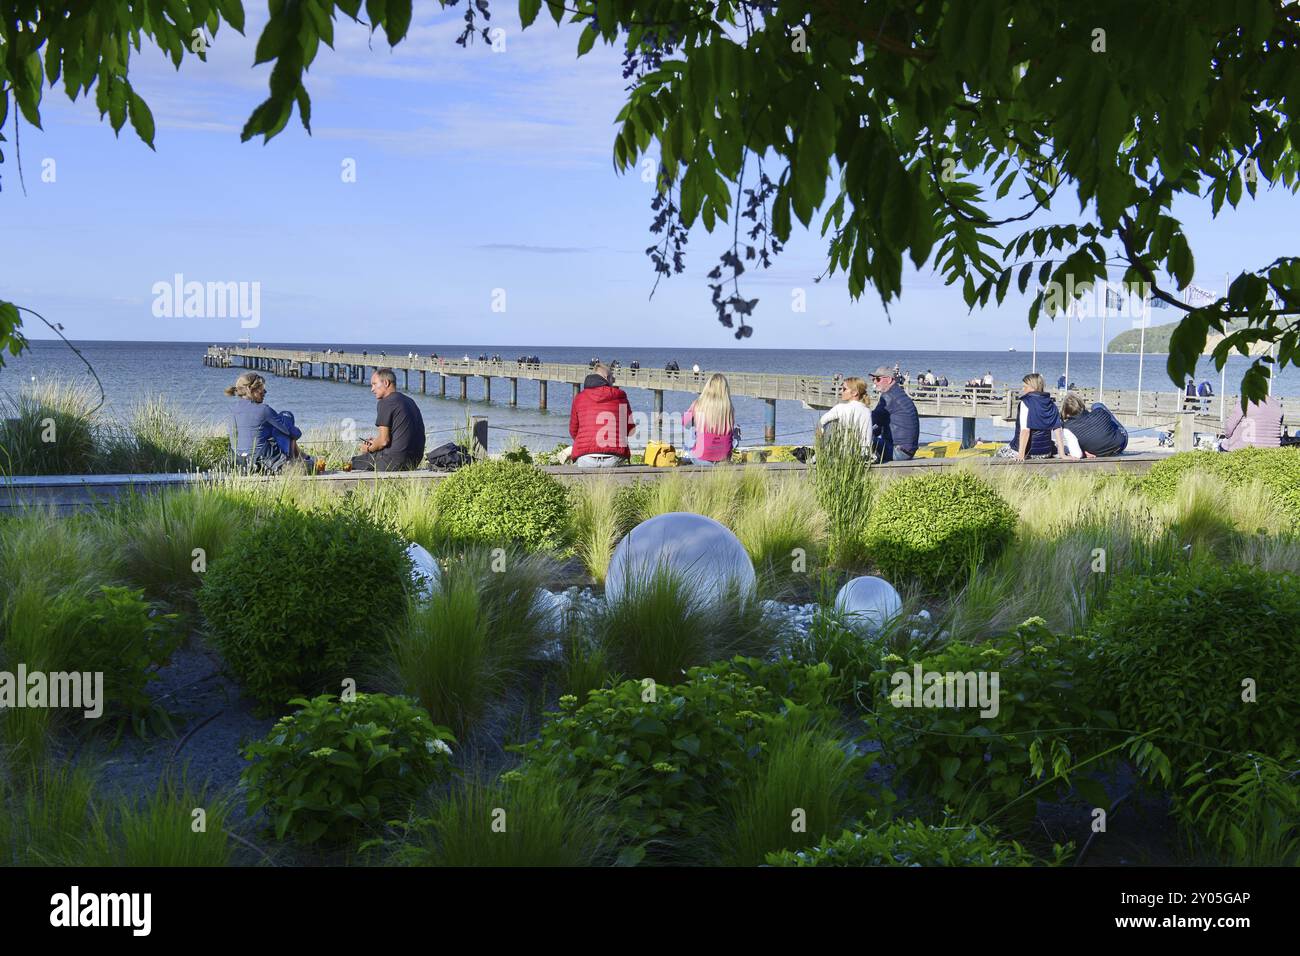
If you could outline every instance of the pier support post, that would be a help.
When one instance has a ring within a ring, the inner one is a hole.
[[[581,390],[581,385],[577,383],[571,383],[572,389],[572,400],[576,400]]]
[[[770,445],[775,444],[776,438],[776,399],[766,399],[767,408],[766,411],[766,419],[764,431],[764,443]]]
[[[447,376],[445,374],[439,373],[440,391],[440,397],[445,399],[446,395]]]
[[[484,395],[485,401],[491,402],[491,377],[487,375],[482,376],[484,383]]]
[[[488,436],[488,421],[487,417],[473,416],[472,421],[471,444],[471,455],[476,460],[487,458]]]
[[[405,391],[410,391],[409,378],[409,368],[407,369],[403,369],[404,380],[403,389]]]
[[[973,447],[976,442],[976,419],[973,417],[963,417],[962,421],[961,448],[966,449]]]
[[[653,391],[653,413],[651,423],[651,440],[662,440],[663,426],[662,422],[663,418],[663,389],[657,389]]]
[[[544,379],[538,381],[539,389],[539,410],[547,410],[547,400],[548,382]]]
[[[427,375],[426,371],[422,370],[420,372],[420,390],[422,394],[426,394]]]
[[[460,385],[460,401],[467,401],[467,385],[468,375],[459,375]]]
[[[509,405],[514,408],[518,403],[518,377],[509,378],[510,386],[510,392]]]

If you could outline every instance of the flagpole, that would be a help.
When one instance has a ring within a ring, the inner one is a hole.
[[[1072,313],[1074,310],[1074,301],[1072,300],[1066,307],[1065,315],[1067,324],[1067,331],[1065,353],[1065,361],[1064,376],[1067,389],[1070,381],[1069,374],[1070,337]]]
[[[1035,324],[1033,331],[1032,354],[1032,364],[1031,371],[1036,373],[1036,358],[1037,348],[1036,344],[1037,338],[1037,329]]]
[[[1225,409],[1226,377],[1226,369],[1228,358],[1225,357],[1223,369],[1221,371],[1220,410],[1221,425],[1225,423],[1226,419]],[[1225,298],[1227,297],[1229,288],[1228,273],[1225,271]]]
[[[1141,325],[1138,378],[1138,390],[1136,415],[1141,416],[1142,387],[1144,355],[1145,330],[1149,319],[1150,305],[1150,293],[1147,292],[1143,300],[1142,321]]]
[[[1104,358],[1106,350],[1106,340],[1105,336],[1106,316],[1109,306],[1109,297],[1110,291],[1107,283],[1104,291],[1103,308],[1101,316],[1101,342],[1098,395],[1098,400],[1104,404]]]

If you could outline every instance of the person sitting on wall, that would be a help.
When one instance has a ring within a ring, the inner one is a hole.
[[[819,436],[826,427],[833,426],[856,436],[864,456],[872,456],[873,430],[872,414],[868,402],[866,381],[857,377],[848,377],[843,381],[840,391],[840,401],[821,416],[816,430]]]
[[[1090,410],[1076,393],[1069,393],[1063,401],[1060,414],[1064,424],[1063,440],[1066,457],[1075,459],[1118,456],[1123,453],[1127,446],[1129,438],[1127,431],[1110,410],[1102,402],[1095,403]]]
[[[1218,442],[1218,450],[1231,451],[1247,447],[1277,448],[1281,446],[1283,413],[1279,400],[1270,394],[1263,402],[1251,403],[1244,413],[1239,402],[1234,405],[1233,410],[1226,420],[1224,437]]]
[[[730,459],[739,431],[735,424],[735,413],[726,377],[719,373],[713,373],[703,388],[699,396],[688,408],[681,419],[683,427],[696,429],[696,441],[690,456],[694,465],[711,466]]]
[[[370,378],[370,388],[377,400],[377,435],[361,441],[358,455],[351,459],[351,471],[394,471],[407,470],[417,467],[423,458],[425,447],[425,428],[421,412],[415,401],[397,390],[395,372],[390,368],[377,368]]]
[[[1024,460],[1031,458],[1051,458],[1055,454],[1064,457],[1063,423],[1054,399],[1045,392],[1045,381],[1040,373],[1029,373],[1023,377],[1022,394],[1019,399],[1015,423],[1015,432],[1010,443],[998,452],[997,457]]]
[[[919,416],[915,405],[903,386],[897,382],[894,372],[886,366],[880,366],[870,378],[881,397],[872,412],[872,420],[880,439],[880,462],[885,463],[898,460],[911,460],[919,447]]]
[[[636,426],[631,419],[631,407],[625,392],[614,385],[612,373],[606,365],[598,362],[584,381],[582,389],[572,403],[570,417],[569,429],[573,442],[571,457],[579,467],[612,467],[628,463],[630,458],[629,438]]]
[[[300,452],[296,443],[303,433],[295,424],[292,412],[278,412],[264,403],[267,387],[264,377],[254,372],[245,372],[238,377],[234,385],[224,390],[226,395],[238,398],[232,407],[229,425],[230,441],[237,465],[246,469],[277,473],[290,461],[303,460],[312,465],[312,459]]]

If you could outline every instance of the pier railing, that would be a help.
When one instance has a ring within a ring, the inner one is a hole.
[[[440,394],[446,396],[447,377],[460,378],[460,399],[467,398],[467,379],[483,378],[486,397],[490,397],[492,378],[510,381],[510,405],[517,404],[518,379],[538,381],[540,407],[547,407],[547,382],[568,383],[576,392],[591,370],[589,365],[486,360],[426,355],[265,348],[242,346],[213,346],[205,353],[205,365],[258,368],[282,375],[368,381],[369,369],[387,366],[404,375],[403,387],[411,390],[410,373],[418,373],[420,390],[427,391],[427,376],[437,374]],[[1085,387],[1073,389],[1088,405],[1101,400],[1128,428],[1178,428],[1181,446],[1191,447],[1191,427],[1216,431],[1240,400],[1235,396],[1190,399],[1172,387],[1160,390],[1098,389]],[[1012,418],[1020,384],[996,382],[990,385],[955,384],[934,386],[912,383],[906,387],[922,417],[962,419],[964,445],[974,440],[974,420],[985,417],[1003,425]],[[777,401],[797,401],[812,409],[828,409],[840,400],[841,379],[837,376],[725,371],[732,395],[753,398],[769,403],[765,440],[771,442],[775,433],[775,410]],[[698,392],[714,371],[618,367],[614,374],[618,385],[653,392],[656,416],[662,413],[662,392],[671,391]],[[1284,423],[1293,428],[1300,426],[1300,398],[1282,398]]]

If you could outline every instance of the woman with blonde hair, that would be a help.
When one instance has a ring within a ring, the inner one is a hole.
[[[843,380],[840,393],[840,402],[827,411],[820,419],[817,427],[818,435],[829,425],[835,424],[837,428],[842,429],[856,436],[861,445],[864,456],[872,454],[873,427],[866,383],[861,377],[848,377]]]
[[[1046,384],[1042,375],[1034,371],[1022,377],[1022,390],[1015,419],[1015,430],[1010,443],[998,452],[997,457],[1008,458],[1022,461],[1032,458],[1066,457],[1063,435],[1063,423],[1054,399],[1045,390]]]
[[[696,441],[690,456],[695,464],[710,466],[729,459],[740,432],[735,423],[735,413],[726,377],[719,373],[714,373],[707,381],[700,394],[683,415],[682,421],[683,427],[695,427]]]
[[[298,449],[296,440],[303,434],[295,425],[292,413],[276,411],[264,403],[267,387],[264,377],[254,372],[244,372],[237,379],[234,385],[224,390],[226,395],[235,398],[229,428],[231,445],[236,463],[242,466],[273,472],[279,471],[289,460],[303,458]]]

